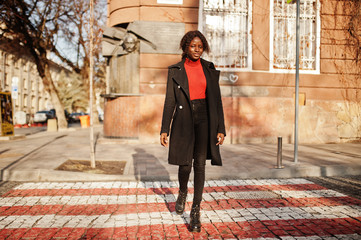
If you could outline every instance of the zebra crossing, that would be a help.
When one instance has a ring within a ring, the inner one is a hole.
[[[192,183],[190,181],[185,214],[176,215],[174,208],[178,192],[178,182],[33,182],[20,184],[0,197],[0,239],[361,239],[361,201],[338,192],[323,187],[305,179],[298,179],[220,180],[206,181],[201,208],[202,231],[198,233],[188,232],[189,214],[193,193]]]

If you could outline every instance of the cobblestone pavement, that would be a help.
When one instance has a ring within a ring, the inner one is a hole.
[[[345,194],[352,197],[357,198],[361,200],[361,175],[356,175],[352,176],[345,176],[323,177],[313,177],[307,178],[311,181],[317,184],[321,185],[325,187]]]
[[[0,239],[361,239],[361,200],[327,188],[305,179],[283,179],[207,181],[204,191],[201,213],[202,229],[201,233],[191,233],[187,230],[193,189],[190,185],[186,212],[182,215],[175,214],[174,207],[178,189],[177,182],[50,182],[22,183],[6,191],[0,199]]]

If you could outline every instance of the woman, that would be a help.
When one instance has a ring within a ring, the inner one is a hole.
[[[201,58],[203,52],[209,52],[209,46],[207,40],[201,32],[197,31],[190,31],[184,35],[180,43],[180,47],[183,51],[182,57],[182,61],[169,67],[166,94],[163,113],[160,141],[162,146],[168,146],[168,136],[170,133],[170,143],[168,160],[170,164],[179,165],[178,175],[179,185],[179,194],[176,203],[175,209],[178,214],[183,214],[188,190],[187,185],[193,163],[194,173],[194,195],[192,207],[190,215],[190,230],[193,232],[200,232],[201,228],[200,215],[200,206],[204,186],[205,176],[205,169],[206,159],[211,159],[211,164],[221,166],[222,163],[218,145],[222,145],[226,134],[225,129],[223,111],[219,83],[219,71],[216,70],[213,64]]]

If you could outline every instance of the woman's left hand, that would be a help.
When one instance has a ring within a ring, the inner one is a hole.
[[[222,145],[224,141],[225,136],[224,135],[223,133],[218,133],[217,135],[217,139],[218,141],[216,145]]]

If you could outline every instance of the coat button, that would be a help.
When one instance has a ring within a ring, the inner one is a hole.
[[[183,106],[179,106],[179,109],[183,109]]]
[[[180,88],[180,85],[178,85],[178,88]]]

